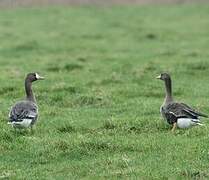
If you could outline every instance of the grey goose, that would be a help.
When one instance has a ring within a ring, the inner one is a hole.
[[[164,81],[165,85],[166,95],[163,103],[161,107],[160,106],[160,111],[162,116],[167,122],[173,126],[172,131],[174,131],[176,127],[183,128],[187,128],[191,127],[195,125],[202,125],[200,121],[199,117],[208,117],[208,116],[202,113],[197,111],[186,104],[180,102],[176,102],[173,100],[172,91],[172,84],[170,75],[166,73],[162,73],[156,78]]]
[[[38,108],[35,97],[32,90],[32,83],[35,81],[45,79],[36,73],[28,73],[25,79],[25,87],[26,99],[22,101],[20,101],[15,104],[12,107],[9,113],[9,120],[8,124],[11,124],[15,129],[18,128],[25,128],[32,127],[35,123],[38,117]]]

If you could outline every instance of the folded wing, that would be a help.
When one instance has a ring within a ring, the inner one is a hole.
[[[176,118],[186,118],[197,119],[201,116],[204,117],[208,117],[208,116],[202,113],[197,111],[194,109],[183,103],[172,103],[168,105],[167,105],[165,109],[165,115],[166,119],[170,119],[172,122],[176,120]]]
[[[9,115],[9,122],[18,123],[28,120],[30,121],[31,119],[31,124],[33,124],[36,120],[38,116],[38,109],[36,104],[26,101],[22,101],[17,103],[11,108]]]

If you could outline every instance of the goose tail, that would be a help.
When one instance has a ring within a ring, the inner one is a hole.
[[[196,125],[202,126],[206,126],[204,124],[200,123],[196,123]]]

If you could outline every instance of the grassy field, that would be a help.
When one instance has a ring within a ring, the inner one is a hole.
[[[208,99],[209,91],[209,5],[185,5],[183,6],[152,6],[92,7],[54,7],[1,10],[0,15],[0,114],[0,179],[106,179],[209,179],[209,123],[207,119],[203,120],[206,126],[193,128],[188,130],[177,130],[174,134],[170,132],[170,127],[161,120],[159,109],[164,97],[164,84],[154,78],[161,72],[167,71],[172,74],[175,99],[185,102],[202,111],[209,114],[209,103]],[[8,112],[12,104],[18,100],[24,98],[24,78],[27,73],[35,71],[46,77],[45,81],[34,83],[34,89],[39,106],[40,116],[36,126],[34,135],[28,132],[16,133],[7,123]]]

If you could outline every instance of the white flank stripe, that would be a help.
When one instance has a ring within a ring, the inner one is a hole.
[[[28,128],[30,125],[32,121],[32,119],[22,119],[24,120],[18,122],[12,121],[14,122],[8,122],[9,125],[10,123],[13,127],[18,128]]]

